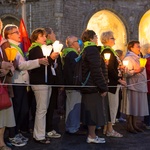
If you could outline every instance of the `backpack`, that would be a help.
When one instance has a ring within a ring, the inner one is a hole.
[[[81,86],[79,85],[84,86],[85,86],[90,76],[90,71],[88,74],[85,81],[83,83],[82,80],[82,53],[76,58],[75,59],[76,65],[75,66],[73,78],[73,85]]]

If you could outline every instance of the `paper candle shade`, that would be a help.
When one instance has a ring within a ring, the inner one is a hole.
[[[52,50],[52,46],[51,45],[47,46],[48,45],[43,45],[41,46],[43,54],[47,59],[47,56],[49,56]],[[45,65],[45,83],[47,83],[47,65]]]
[[[10,62],[14,61],[15,58],[17,53],[17,49],[13,48],[9,48],[9,47],[5,49],[5,54],[6,52],[7,57]]]
[[[141,67],[145,67],[147,60],[146,58],[140,58],[140,65]]]
[[[53,48],[54,52],[59,52],[60,53],[63,47],[63,44],[59,44],[59,41],[56,40],[53,44]]]
[[[43,54],[43,55],[47,57],[48,56],[49,56],[52,50],[52,46],[51,45],[47,46],[48,45],[43,45],[41,46]]]
[[[109,60],[110,58],[110,53],[104,53],[104,56],[105,60]]]
[[[126,68],[128,65],[128,60],[123,60],[123,64]]]

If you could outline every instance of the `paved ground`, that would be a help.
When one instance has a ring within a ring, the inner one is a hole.
[[[73,135],[69,135],[64,132],[64,119],[61,119],[58,126],[59,130],[62,135],[63,136],[59,139],[53,139],[51,140],[51,144],[47,145],[42,145],[34,142],[34,141],[31,134],[26,134],[25,136],[29,137],[29,141],[27,145],[23,147],[13,147],[13,150],[150,150],[150,130],[145,130],[143,125],[139,123],[139,124],[144,130],[144,132],[142,133],[134,134],[128,133],[125,129],[125,127],[126,123],[116,123],[116,125],[114,127],[115,129],[124,135],[124,137],[122,138],[112,138],[102,135],[102,130],[98,130],[96,134],[101,135],[106,138],[106,143],[104,144],[87,144],[86,141],[86,136]],[[56,126],[55,126],[56,128],[58,127]]]

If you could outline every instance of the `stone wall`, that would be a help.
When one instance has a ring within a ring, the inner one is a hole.
[[[64,42],[66,37],[71,34],[75,35],[79,37],[84,29],[86,29],[87,24],[92,15],[97,12],[104,9],[109,10],[116,14],[123,22],[127,31],[127,39],[128,41],[132,39],[138,39],[138,28],[140,20],[144,13],[150,9],[150,1],[148,0],[92,0],[30,0],[26,0],[27,27],[29,34],[34,29],[38,27],[44,27],[48,26],[52,27],[54,31],[55,31],[58,38],[60,41]],[[18,20],[18,22],[21,17],[21,4],[16,5],[14,4],[8,5],[4,5],[0,4],[0,16],[3,20],[6,16],[10,16]]]

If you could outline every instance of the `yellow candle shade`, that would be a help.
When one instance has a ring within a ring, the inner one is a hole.
[[[145,67],[147,60],[146,58],[140,58],[140,65],[141,67]]]
[[[9,48],[9,47],[5,49],[6,54],[8,59],[10,62],[14,61],[15,58],[17,53],[17,49],[13,48]]]
[[[110,58],[110,53],[104,53],[104,58],[107,60],[111,59]]]

